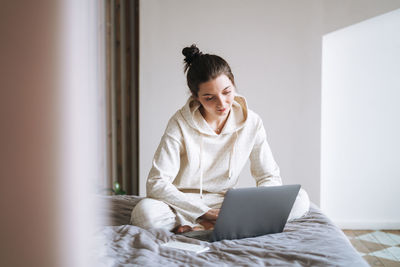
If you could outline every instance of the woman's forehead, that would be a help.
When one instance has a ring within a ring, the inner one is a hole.
[[[230,80],[226,75],[222,74],[216,78],[206,82],[199,84],[199,93],[197,93],[201,96],[211,94],[217,94],[227,89],[232,89],[233,86],[231,81]]]

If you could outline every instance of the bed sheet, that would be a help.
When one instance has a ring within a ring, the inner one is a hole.
[[[287,223],[282,233],[273,234],[237,240],[227,240],[211,243],[197,240],[174,234],[168,231],[157,229],[146,230],[129,224],[130,213],[133,207],[141,198],[133,196],[114,196],[102,198],[110,204],[105,213],[111,220],[108,224],[99,228],[95,235],[96,241],[99,245],[94,252],[99,261],[106,266],[369,266],[353,247],[341,230],[335,225],[330,220],[316,205],[312,204],[309,212],[305,216]],[[209,251],[198,254],[191,252],[164,247],[160,245],[172,240],[204,245],[210,247]]]

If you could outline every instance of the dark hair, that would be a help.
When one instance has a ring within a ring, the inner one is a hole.
[[[199,85],[200,84],[216,78],[221,75],[224,74],[230,79],[233,85],[235,85],[234,81],[234,77],[232,73],[231,69],[227,62],[222,58],[216,55],[207,54],[203,54],[194,43],[190,47],[186,47],[182,50],[182,54],[185,56],[184,63],[184,72],[188,71],[187,72],[187,83],[192,95],[198,97]]]

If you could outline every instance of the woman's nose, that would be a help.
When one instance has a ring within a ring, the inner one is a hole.
[[[220,96],[218,97],[217,98],[217,106],[222,107],[223,105],[223,100],[221,96]]]

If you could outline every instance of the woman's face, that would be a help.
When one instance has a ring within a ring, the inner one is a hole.
[[[196,98],[201,104],[205,113],[206,118],[213,119],[220,119],[228,115],[232,105],[235,93],[235,88],[230,79],[224,74],[223,74],[212,80],[199,84],[198,98]]]

